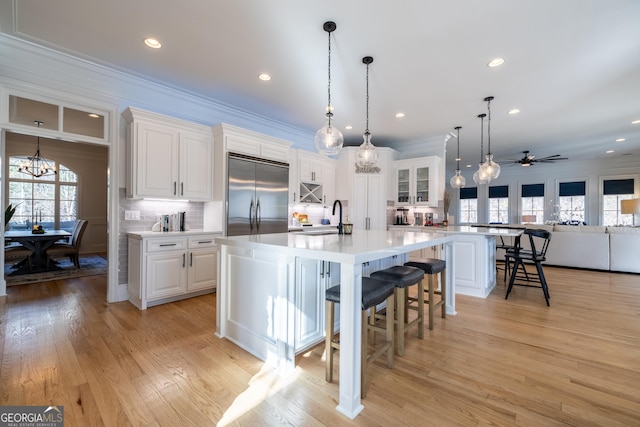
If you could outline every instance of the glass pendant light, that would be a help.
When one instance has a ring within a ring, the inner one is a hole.
[[[500,174],[501,170],[500,165],[493,161],[493,156],[491,153],[491,139],[490,135],[491,117],[490,103],[494,98],[493,96],[489,96],[483,100],[487,102],[488,108],[488,118],[487,116],[488,124],[488,150],[485,163],[483,165],[484,170],[491,180],[498,178]]]
[[[474,173],[473,178],[474,182],[479,185],[488,184],[491,179],[484,169],[482,161],[483,157],[483,126],[484,118],[487,115],[483,113],[477,116],[481,119],[481,153],[479,166],[478,170]]]
[[[461,126],[458,126],[454,128],[457,130],[457,147],[456,168],[456,173],[450,180],[450,185],[454,188],[462,188],[466,185],[466,181],[465,177],[461,175],[460,166],[460,153],[459,149],[460,145],[460,132]]]
[[[359,148],[356,155],[356,162],[359,167],[373,167],[377,162],[378,156],[378,152],[375,146],[371,142],[371,135],[369,131],[369,65],[373,62],[373,58],[371,56],[363,57],[362,61],[366,66],[366,128],[363,137],[364,141]]]
[[[320,152],[329,155],[335,155],[339,153],[343,146],[344,139],[342,133],[336,127],[332,126],[333,109],[331,105],[331,34],[336,28],[336,24],[330,20],[324,23],[323,29],[328,33],[328,99],[326,116],[327,120],[327,124],[318,130],[315,135],[314,141],[316,149]]]

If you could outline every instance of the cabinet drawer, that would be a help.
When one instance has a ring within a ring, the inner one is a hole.
[[[159,252],[181,250],[185,250],[187,243],[185,238],[167,238],[165,239],[151,239],[147,241],[147,252]]]
[[[205,235],[201,236],[188,237],[188,248],[191,249],[199,248],[214,247],[215,245],[215,236],[211,235]]]

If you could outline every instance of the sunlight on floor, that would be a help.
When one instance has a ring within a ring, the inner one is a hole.
[[[226,426],[232,423],[247,412],[258,405],[267,398],[277,393],[282,389],[297,380],[301,374],[301,370],[298,366],[289,374],[285,376],[281,376],[277,374],[275,369],[269,365],[264,364],[260,371],[249,381],[249,386],[244,392],[237,396],[233,403],[227,410],[222,418],[217,424],[218,427]]]

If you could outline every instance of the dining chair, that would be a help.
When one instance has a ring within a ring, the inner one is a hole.
[[[551,238],[551,232],[543,229],[526,229],[520,238],[528,238],[531,249],[523,249],[518,239],[518,245],[512,249],[508,249],[506,253],[507,263],[511,260],[514,260],[509,283],[505,299],[508,299],[514,285],[520,286],[535,287],[542,288],[547,306],[549,306],[549,293],[547,284],[542,267],[541,263],[546,260],[546,254]],[[527,272],[526,268],[526,264],[535,264],[535,272]]]
[[[80,246],[84,232],[85,232],[88,222],[89,221],[81,219],[77,220],[72,234],[70,243],[56,243],[46,250],[47,260],[48,267],[50,263],[54,258],[65,257],[69,257],[70,259],[77,268],[80,268],[79,259],[79,254]]]
[[[21,245],[13,245],[5,245],[4,254],[5,263],[8,261],[18,260],[27,262],[30,273],[32,270],[32,258],[33,252]]]

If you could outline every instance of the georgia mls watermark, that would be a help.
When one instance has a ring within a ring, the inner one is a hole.
[[[64,406],[0,406],[0,427],[64,427]]]

